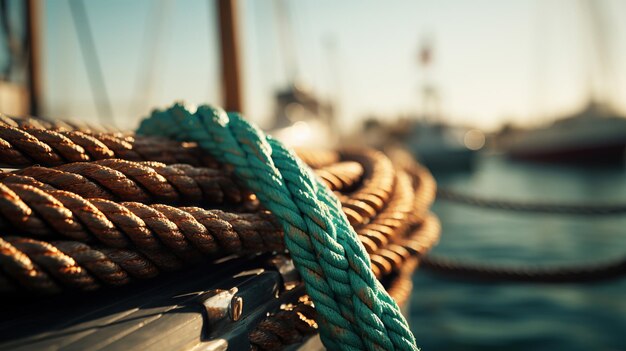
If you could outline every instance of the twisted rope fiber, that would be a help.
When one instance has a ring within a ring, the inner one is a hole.
[[[415,195],[413,189],[410,179],[404,172],[397,172],[395,186],[391,196],[382,211],[375,216],[369,223],[359,225],[355,229],[366,249],[370,253],[375,252],[378,248],[384,246],[400,233],[404,232],[408,226],[414,224],[410,217],[412,212],[416,210],[414,206],[414,199]]]
[[[255,328],[249,335],[249,339],[252,346],[252,350],[265,351],[277,351],[282,350],[291,345],[302,342],[308,336],[315,334],[318,330],[318,326],[314,321],[316,318],[316,313],[308,296],[304,295],[300,299],[295,305],[288,305],[277,312],[272,314],[257,324]],[[418,261],[416,258],[412,258],[404,265],[400,269],[397,275],[389,284],[387,289],[391,296],[402,305],[410,295],[413,287],[412,280],[412,274],[416,267]]]
[[[41,188],[67,190],[84,197],[94,197],[118,201],[130,201],[196,204],[203,202],[211,204],[239,204],[245,197],[246,190],[241,188],[232,180],[229,172],[221,169],[203,168],[180,164],[169,165],[149,161],[137,162],[115,159],[108,159],[88,163],[84,162],[68,164],[53,168],[33,166],[9,173],[0,173],[0,181],[7,183],[21,183]],[[361,179],[363,168],[355,162],[341,162],[314,171],[334,191],[344,191],[355,186]]]
[[[107,226],[106,219],[103,221],[101,216],[94,214],[89,211],[89,203],[85,200],[73,195],[70,195],[66,192],[60,192],[27,176],[12,175],[1,180],[3,184],[16,184],[29,185],[46,191],[53,199],[43,203],[53,208],[54,203],[54,199],[63,199],[64,203],[70,201],[69,209],[75,217],[65,217],[52,214],[50,222],[54,223],[60,220],[62,224],[70,222],[72,223],[77,219],[82,222],[88,224],[91,233],[96,233],[96,237],[100,237],[103,243],[107,243],[112,246],[118,246],[120,243],[115,239],[120,237],[119,233],[111,233],[111,226]],[[241,226],[237,226],[237,231],[241,232],[245,238],[244,243],[251,242],[258,244],[252,245],[246,244],[242,249],[239,238],[235,237],[221,237],[221,243],[227,247],[227,252],[246,252],[246,247],[252,251],[272,251],[273,249],[282,250],[282,232],[273,229],[276,225],[263,223],[259,221],[251,220],[250,223],[256,228],[261,228],[264,226],[269,229],[263,233],[265,241],[273,243],[273,245],[269,245],[260,246],[259,240],[252,240],[258,236],[246,234],[246,232],[242,230]],[[409,250],[397,245],[390,245],[383,250],[382,249],[370,256],[374,264],[373,269],[377,278],[380,278],[383,274],[388,274],[394,269],[400,266],[407,258],[409,254]],[[156,266],[164,270],[172,270],[180,268],[182,263],[174,257],[173,260],[171,253],[164,248],[159,250],[150,245],[146,247],[140,244],[144,241],[139,241],[138,243],[144,253],[148,253],[145,258],[143,254],[139,252],[136,253],[134,260],[138,262],[142,262],[143,266],[149,265],[152,266],[152,260]],[[364,227],[379,230],[386,232],[394,232],[393,236],[401,235],[395,233],[398,229],[394,221],[380,222],[374,221]],[[89,200],[105,207],[103,212],[107,217],[126,209],[114,203],[107,201],[100,201],[93,199]],[[34,234],[48,237],[55,234],[55,230],[47,227],[45,221],[37,217],[37,213],[34,213],[34,219],[23,221],[26,223],[39,223],[43,234],[35,230]],[[5,199],[10,201],[8,205],[4,204],[0,206],[0,210],[4,208],[4,213],[16,213],[11,211],[11,206],[16,206],[20,209],[19,205],[23,202],[16,194],[11,195],[5,191]],[[163,225],[168,231],[173,231],[175,236],[178,231],[179,222],[173,223],[177,226],[167,225],[168,218],[164,218],[154,217],[152,221],[164,221]],[[202,214],[207,212],[192,207],[188,207],[183,209],[188,212],[194,212],[195,217],[208,227]],[[392,199],[389,204],[377,217],[377,219],[386,217],[393,214],[388,211],[395,211],[393,204],[394,200]],[[58,292],[58,289],[47,289],[44,287],[30,286],[26,286],[32,290],[37,290],[51,293]],[[107,262],[97,261],[87,270],[102,268],[106,269]],[[410,194],[414,192],[397,186],[393,194],[403,193],[406,191]],[[73,256],[74,252],[69,253],[65,252],[79,263],[79,267],[82,261],[77,257]],[[90,242],[89,235],[84,233],[79,238]],[[98,251],[87,245],[81,244],[83,248],[90,249],[92,253]],[[134,233],[132,225],[126,224],[126,231],[131,230],[131,234]],[[343,167],[335,167],[334,171],[339,172],[337,177],[341,177],[340,173]],[[12,254],[14,260],[19,258],[15,256],[19,253],[16,251]],[[217,227],[213,226],[216,231],[220,229],[219,222],[216,222]],[[31,214],[30,209],[23,209],[23,212]],[[126,245],[129,241],[124,241],[120,245]],[[49,255],[55,255],[55,251],[50,251]],[[104,282],[108,284],[114,284],[114,282],[105,281]],[[417,195],[423,191],[418,188]],[[134,223],[132,221],[127,218],[126,222]],[[381,225],[389,227],[387,231]],[[125,219],[122,211],[121,219]],[[17,218],[23,215],[17,213]],[[8,283],[2,287],[9,287]],[[405,241],[404,245],[410,246]],[[77,231],[68,230],[71,233]],[[154,275],[148,275],[147,279]],[[141,230],[138,237],[141,237]],[[225,231],[218,231],[219,234]],[[57,243],[53,242],[52,247]],[[61,251],[56,251],[57,255]],[[23,227],[30,228],[27,225]],[[224,232],[228,234],[229,230]],[[78,245],[75,241],[73,244]],[[124,283],[130,282],[125,280]],[[215,223],[211,221],[207,223]]]
[[[404,263],[416,256],[421,257],[429,251],[439,240],[441,230],[441,226],[437,217],[432,214],[428,214],[422,223],[413,227],[400,239],[395,243],[383,247],[371,255],[371,259],[376,277],[379,278],[390,274],[395,270],[403,266]]]
[[[321,178],[332,191],[344,191],[353,187],[360,182],[363,176],[364,169],[358,162],[348,161],[346,162],[340,162],[314,169],[317,176]]]
[[[333,319],[338,321],[343,324],[334,329],[342,332],[336,337],[343,337],[340,344],[345,345],[356,344],[352,349],[362,348],[360,339],[352,330],[352,326],[350,322],[344,319],[342,321],[342,315],[336,313],[339,309],[333,296],[327,294],[332,291],[325,280],[321,278],[323,272],[313,253],[314,251],[308,238],[305,231],[299,230],[298,226],[302,227],[306,224],[295,210],[291,216],[293,221],[300,220],[296,227],[290,224],[292,223],[286,222],[286,229],[291,232],[295,232],[299,234],[301,243],[294,244],[289,242],[287,244],[290,250],[305,255],[308,253],[309,257],[299,259],[300,262],[304,261],[305,266],[310,270],[302,275],[309,286],[308,288],[311,295],[316,297],[316,301],[318,306],[318,310],[323,311],[322,315],[334,314]],[[278,193],[271,194],[257,193],[263,202],[269,202],[269,206],[273,207],[275,213],[289,211],[290,207],[281,208],[281,202],[287,202],[287,206],[294,207],[289,198],[288,192],[285,188],[279,173],[274,179],[269,179],[269,185],[265,187],[271,189],[272,183],[279,182]],[[239,154],[239,158],[233,157],[232,161],[240,171],[242,178],[254,178],[254,173],[249,167],[243,168],[247,165],[247,161],[242,157],[246,154],[236,148],[223,153],[227,156],[234,152]],[[259,163],[261,170],[257,173],[272,175],[278,173],[275,169],[266,153],[260,153],[266,156],[266,162],[260,161]],[[200,141],[200,145],[209,144],[208,147],[214,147],[212,140],[205,134],[199,135],[207,140]],[[153,121],[160,125],[164,120],[163,114],[157,114]],[[254,182],[249,182],[254,191],[260,190],[260,186]],[[328,335],[329,331],[322,326],[322,335]],[[306,250],[298,250],[296,245],[305,245]],[[176,132],[177,125],[174,125],[170,131]],[[269,170],[261,168],[267,163]],[[234,139],[232,135],[228,136],[231,143]],[[333,343],[327,337],[327,343]],[[337,345],[332,345],[331,348],[337,348]],[[187,112],[181,109],[182,114]],[[224,144],[224,139],[220,141]],[[162,127],[157,129],[164,130]]]
[[[583,215],[587,216],[608,215],[616,215],[626,213],[626,204],[581,204],[529,202],[497,199],[490,199],[478,196],[458,193],[449,189],[439,189],[437,193],[438,198],[463,204],[485,208],[526,212],[559,214],[570,215]]]
[[[396,245],[389,245],[388,247],[372,255],[372,260],[375,265],[378,260],[385,263],[385,267],[389,267],[388,275],[392,268],[403,267],[399,269],[402,271],[407,267],[411,266],[408,260],[409,264],[403,264],[407,259],[408,250]],[[266,336],[266,345],[270,345],[277,342],[279,336],[270,333],[281,333],[277,335],[298,335],[292,331],[293,327],[290,323],[284,323],[281,321],[266,321],[257,332],[261,337]],[[406,281],[402,284],[395,284],[391,286],[393,292],[397,291],[396,285],[400,285],[406,289]],[[390,208],[393,202],[393,197],[385,208],[386,212]],[[381,277],[381,271],[375,269],[376,277]],[[384,217],[384,210],[375,218]],[[343,167],[336,167],[333,171],[339,172]],[[397,300],[401,295],[394,293],[393,297]],[[394,196],[400,188],[397,186],[394,190]],[[371,222],[367,225],[372,227],[375,223]],[[417,194],[424,192],[418,189]],[[393,227],[393,222],[389,224]],[[410,284],[410,280],[407,282]],[[315,330],[313,328],[311,332]]]
[[[379,171],[382,175],[371,177],[370,182],[364,182],[363,186],[358,189],[362,192],[355,192],[357,199],[359,194],[363,194],[372,191],[368,188],[380,188],[376,185],[388,189],[385,182],[393,184],[385,175],[389,175],[389,167],[379,166],[383,163],[379,161],[371,164],[378,165]],[[404,318],[398,311],[396,302],[385,293],[382,297],[383,303],[387,303],[391,313],[382,316],[383,321],[389,325],[393,325],[396,320]],[[336,198],[332,197],[327,188],[319,187],[318,189],[322,190],[320,196],[325,202],[337,218],[346,218],[343,213]],[[399,254],[389,249],[384,249],[376,253],[379,255],[372,255],[372,259],[381,256],[388,260],[391,253],[395,257],[388,262],[397,266],[404,260]],[[339,232],[347,233],[352,233],[352,238],[342,245],[350,245],[359,242],[351,227],[347,225],[347,219],[339,223],[340,227]],[[407,341],[397,336],[402,333],[407,333],[411,335],[410,331],[400,329],[398,330],[391,330],[390,335],[398,339],[400,343]],[[413,242],[411,246],[420,246],[426,244],[423,239],[430,240],[431,235],[426,238],[421,238],[422,240],[417,242]],[[384,202],[389,199],[389,191],[386,191],[381,197],[384,201],[381,206],[384,206]],[[275,145],[271,143],[275,140],[269,140],[272,145],[273,149],[284,150],[281,144]],[[386,160],[388,159],[377,152],[378,160]],[[438,239],[439,231],[438,222],[437,220],[435,235]],[[371,152],[365,152],[366,157],[372,158],[369,154],[375,154]],[[363,249],[360,244],[359,247],[353,249],[363,251]],[[431,246],[437,239],[430,241]],[[408,251],[398,247],[407,253]],[[385,291],[381,286],[380,290]],[[374,284],[379,284],[377,280]],[[375,174],[377,172],[370,172]],[[426,228],[431,228],[432,226]]]
[[[217,210],[206,210],[195,207],[174,207],[158,204],[149,206],[134,202],[117,203],[102,199],[85,199],[73,193],[57,190],[41,190],[29,185],[14,183],[0,185],[0,225],[7,228],[10,223],[14,233],[20,232],[46,240],[63,237],[88,243],[102,244],[114,248],[137,249],[163,270],[174,270],[180,268],[182,261],[192,262],[198,260],[201,254],[214,255],[229,253],[265,252],[283,249],[282,233],[270,214],[265,212],[236,214]]]
[[[298,157],[310,167],[314,169],[322,168],[334,164],[338,163],[340,159],[340,155],[336,151],[330,150],[315,149],[299,148],[295,148],[294,150]]]
[[[129,277],[144,279],[153,277],[161,270],[172,270],[172,267],[162,267],[163,256],[169,252],[157,253],[151,257],[129,249],[108,248],[72,241],[59,241],[45,242],[29,238],[5,237],[6,242],[0,249],[0,267],[9,274],[16,284],[10,284],[5,277],[5,288],[11,285],[22,286],[30,290],[51,293],[59,292],[63,287],[86,290],[97,289],[101,284],[94,284],[94,280],[109,285],[120,285],[130,283]],[[371,255],[377,278],[390,274],[393,270],[400,269],[411,256],[417,253],[413,248],[421,242],[427,242],[423,245],[427,250],[434,244],[432,227],[427,219],[417,229],[398,244],[391,244]],[[282,236],[274,234],[277,230],[267,225],[267,220],[256,222],[250,220],[250,225],[258,229],[260,235],[266,236],[266,240],[273,237],[276,245],[281,245]],[[241,253],[247,249],[236,246],[237,238],[217,236],[227,251]],[[183,208],[188,212],[213,213],[197,208]],[[235,226],[242,237],[247,237],[240,224]],[[272,247],[266,247],[251,250],[271,251]],[[86,280],[91,284],[80,284]],[[10,243],[14,244],[17,248],[11,248]],[[382,264],[385,268],[376,268]],[[176,225],[181,226],[180,222],[176,221]],[[46,259],[41,261],[41,256]]]
[[[149,261],[139,254],[131,250],[108,248],[93,248],[86,244],[73,241],[57,241],[50,243],[28,238],[9,236],[0,238],[0,265],[9,276],[4,278],[17,291],[17,285],[34,291],[50,293],[57,293],[68,287],[83,290],[91,290],[99,288],[101,283],[112,285],[120,285],[128,283],[131,278],[144,279],[153,277],[158,273],[158,269]]]
[[[98,126],[82,122],[83,121],[66,121],[58,119],[50,120],[35,116],[9,116],[0,113],[0,122],[25,129],[43,129],[56,130],[73,131],[78,130],[90,132],[119,132],[118,129],[102,125]]]
[[[393,267],[386,271],[374,270],[378,279],[384,276],[391,277],[392,269],[397,272],[388,285],[388,292],[399,304],[403,304],[410,295],[412,288],[412,275],[418,263],[416,255],[422,255],[431,249],[438,239],[440,232],[440,227],[434,215],[426,215],[423,223],[409,233],[402,241],[409,249],[397,244],[392,244],[371,255],[372,263],[378,258],[387,265]],[[257,350],[281,350],[289,345],[300,342],[308,335],[313,334],[317,328],[307,323],[307,319],[315,318],[303,314],[296,307],[301,306],[305,307],[310,304],[306,294],[294,308],[283,309],[261,321],[249,335],[250,342]],[[415,250],[415,246],[420,248]],[[292,331],[297,328],[297,332]]]
[[[119,217],[116,223],[128,223],[124,225],[117,225],[130,232],[132,239],[134,231],[130,224],[140,221],[127,216],[133,216],[124,207],[111,202],[92,199],[90,204],[85,200],[77,200],[78,197],[62,192],[54,192],[55,189],[30,177],[8,173],[2,180],[2,184],[20,184],[29,185],[42,190],[46,190],[49,196],[59,198],[79,203],[68,207],[73,216],[68,217],[67,212],[59,208],[60,216],[52,213],[49,222],[53,224],[59,223],[63,224],[69,222],[74,224],[76,215],[85,212],[90,216],[83,215],[80,219],[91,227],[89,231],[99,237],[101,242],[113,246],[127,245],[128,241],[123,240],[123,236],[118,233],[111,233],[111,226],[106,224],[107,217],[115,216]],[[43,220],[31,209],[27,208],[22,211],[35,217],[24,221],[27,225],[20,224],[20,228],[30,231],[32,235],[46,237],[55,234],[56,230]],[[167,270],[172,270],[180,267],[180,263],[174,263],[163,258],[172,255],[162,250],[154,253],[151,258],[155,261],[158,266]],[[221,240],[224,245],[231,245],[227,252],[241,252],[241,244],[237,245],[240,240],[236,238],[225,238]],[[14,194],[8,197],[9,203],[4,205],[4,213],[12,214],[16,212],[8,212],[12,207],[24,201]],[[282,236],[270,233],[263,236],[268,240],[280,243]],[[76,239],[90,241],[89,235],[79,230]],[[94,209],[89,210],[94,203],[103,210],[104,217],[98,214],[98,208],[93,214]],[[251,245],[259,251],[267,251],[278,246],[263,247]],[[47,205],[54,210],[55,200],[48,199],[47,204],[44,200],[43,206]],[[337,172],[337,177],[341,177],[341,171],[344,167],[327,168]],[[76,230],[70,230],[66,227],[60,227],[62,233],[76,233]],[[23,216],[18,213],[18,217],[5,216],[9,218],[19,218]],[[259,222],[251,221],[256,226],[260,226]],[[149,245],[143,250],[154,248]],[[41,211],[47,214],[51,209]],[[194,208],[184,208],[191,212]],[[137,242],[141,248],[143,241]],[[165,225],[166,228],[172,228],[172,225]],[[10,194],[5,191],[5,197]],[[140,230],[138,237],[143,233]],[[246,238],[245,242],[252,241]],[[156,218],[157,221],[163,218]],[[178,230],[175,226],[173,230]],[[248,244],[246,248],[252,246]]]
[[[163,138],[143,137],[127,135],[120,133],[97,133],[86,130],[77,130],[62,128],[51,130],[38,123],[18,123],[19,119],[13,119],[0,114],[0,163],[18,167],[37,165],[55,166],[70,162],[78,162],[116,158],[134,161],[155,161],[167,164],[183,163],[196,166],[201,165],[213,168],[217,167],[216,162],[198,149],[196,145],[177,143]]]
[[[234,167],[235,174],[255,192],[263,204],[279,218],[284,227],[286,244],[305,281],[308,293],[313,299],[320,314],[322,340],[330,349],[358,350],[366,347],[371,350],[416,349],[414,338],[395,303],[378,283],[373,274],[365,250],[359,243],[356,234],[341,211],[340,204],[327,187],[312,176],[310,171],[279,143],[268,137],[235,114],[226,115],[224,111],[202,106],[193,116],[180,105],[176,105],[166,112],[157,112],[142,122],[138,133],[172,137],[182,140],[193,140],[219,160]]]
[[[372,268],[377,278],[390,273],[409,259],[411,255],[422,255],[429,250],[438,241],[441,228],[438,219],[427,211],[434,199],[436,186],[434,179],[428,170],[415,164],[412,159],[404,159],[397,162],[405,167],[406,172],[401,171],[397,172],[395,186],[392,194],[383,211],[377,214],[368,224],[357,227],[357,232],[367,251],[371,254]],[[407,171],[411,176],[407,176]]]
[[[235,204],[242,202],[242,190],[233,182],[228,173],[222,170],[178,164],[168,165],[157,162],[135,162],[116,159],[108,159],[92,162],[82,162],[66,164],[52,168],[35,166],[28,167],[11,173],[0,174],[0,179],[8,179],[16,175],[29,177],[40,182],[61,190],[68,190],[85,197],[94,197],[118,201],[125,201],[196,204],[202,201],[214,204],[228,203]]]
[[[12,175],[8,180],[19,183],[25,184],[29,184],[41,187],[43,184],[35,182],[31,179],[28,181],[25,180],[30,178],[26,177],[20,177]],[[355,168],[351,167],[341,167],[341,164],[336,165],[332,165],[328,167],[328,168],[337,174],[328,174],[334,179],[341,179],[341,175],[339,171],[342,169],[350,171],[350,168]],[[355,177],[359,175],[355,174],[352,175],[348,174],[348,177]],[[347,186],[344,182],[342,186]]]
[[[352,226],[358,226],[368,222],[372,218],[381,210],[391,195],[393,189],[395,178],[395,171],[391,162],[385,155],[380,152],[372,150],[364,150],[348,149],[341,152],[342,158],[357,162],[363,166],[365,172],[361,187],[350,194],[349,198],[344,203],[344,211],[349,221]]]
[[[372,261],[375,274],[379,279],[384,276],[391,277],[392,270],[396,271],[396,276],[390,281],[387,291],[399,304],[403,304],[410,295],[412,288],[412,274],[417,266],[418,258],[430,250],[438,240],[441,227],[436,217],[431,214],[422,216],[423,221],[415,227],[407,230],[409,232],[396,244],[392,244],[380,249],[370,256]],[[281,350],[290,345],[301,342],[308,335],[315,333],[317,328],[307,323],[313,317],[302,313],[297,307],[305,307],[311,303],[305,294],[295,308],[283,309],[261,321],[249,335],[249,339],[254,348],[260,351]],[[379,271],[379,263],[390,268]],[[423,191],[417,190],[418,195]],[[298,332],[293,332],[294,328]]]
[[[305,337],[316,333],[318,328],[316,322],[317,314],[309,297],[304,295],[294,304],[289,304],[283,307],[277,312],[259,322],[255,328],[249,335],[249,339],[253,350],[263,351],[270,350],[280,350],[289,345],[302,342]]]

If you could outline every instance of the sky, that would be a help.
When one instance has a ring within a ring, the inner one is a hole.
[[[626,25],[619,15],[626,12],[626,4],[619,0],[598,0],[593,8],[583,1],[563,0],[395,0],[391,1],[355,0],[297,0],[285,2],[241,0],[239,4],[245,115],[262,125],[267,125],[273,113],[275,92],[294,79],[337,106],[339,126],[346,130],[356,128],[363,119],[373,115],[392,120],[401,115],[416,115],[421,107],[421,87],[426,78],[437,89],[443,116],[447,121],[494,129],[505,123],[533,125],[580,108],[589,96],[590,86],[595,86],[621,110],[625,110],[626,78],[626,51]],[[105,1],[85,0],[86,8],[117,124],[124,128],[132,127],[154,107],[165,106],[176,100],[220,105],[221,99],[219,75],[218,29],[214,2],[201,0]],[[67,0],[50,0],[45,4],[46,112],[50,116],[73,117],[95,120],[97,114]],[[427,72],[419,65],[418,50],[425,37],[433,43],[433,63]],[[602,18],[601,25],[591,26],[591,18]],[[611,68],[606,74],[598,68],[600,62]],[[592,35],[594,29],[606,35]],[[591,16],[596,8],[600,16]]]

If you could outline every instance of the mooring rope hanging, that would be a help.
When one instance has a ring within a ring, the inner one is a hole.
[[[438,189],[437,196],[439,199],[446,200],[468,205],[485,208],[525,212],[557,214],[574,215],[595,216],[602,215],[617,215],[626,213],[626,204],[584,204],[556,203],[506,200],[500,199],[491,199],[479,196],[464,194],[448,189]]]
[[[434,272],[459,279],[488,282],[520,282],[543,283],[571,283],[594,282],[614,279],[626,275],[626,259],[622,258],[606,262],[595,262],[581,265],[563,266],[514,266],[510,267],[474,262],[468,262],[436,256],[421,257],[421,267]],[[537,202],[491,199],[479,196],[464,194],[448,189],[438,189],[437,198],[462,204],[484,208],[525,212],[555,214],[593,216],[604,215],[617,215],[626,213],[626,204],[582,204]]]
[[[508,267],[500,265],[468,262],[438,257],[425,256],[420,259],[421,267],[434,272],[458,279],[465,280],[489,282],[510,282],[533,283],[573,283],[598,282],[617,278],[626,275],[626,258],[602,263],[596,262],[583,265],[557,266],[521,266],[517,267],[513,266]]]
[[[193,114],[178,104],[166,111],[157,111],[149,118],[144,120],[138,130],[138,134],[166,136],[180,140],[194,141],[219,160],[234,167],[234,172],[259,198],[262,204],[278,217],[284,227],[286,244],[306,284],[307,290],[315,303],[321,322],[321,336],[326,346],[332,349],[357,350],[365,348],[373,350],[416,350],[415,340],[397,305],[375,279],[365,250],[341,209],[339,202],[320,181],[312,176],[310,171],[277,141],[268,137],[236,114],[228,114],[218,109],[202,106]]]

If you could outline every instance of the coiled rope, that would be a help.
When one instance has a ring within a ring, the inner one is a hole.
[[[0,152],[0,164],[16,167],[31,166],[9,173],[0,173],[0,230],[0,292],[17,292],[26,289],[41,292],[58,292],[66,289],[91,290],[102,286],[126,284],[134,280],[154,277],[161,271],[174,270],[207,256],[235,253],[282,251],[284,246],[282,232],[274,223],[272,215],[258,206],[255,195],[233,182],[229,170],[223,168],[193,143],[171,141],[167,139],[81,129],[58,122],[54,124],[29,118],[16,120],[0,116],[0,124],[15,128],[7,148],[10,152]],[[366,245],[375,278],[385,280],[408,267],[415,257],[429,250],[438,239],[439,229],[437,218],[425,214],[435,187],[425,172],[420,177],[407,170],[411,176],[409,182],[404,171],[389,167],[389,160],[378,152],[348,149],[341,154],[334,152],[297,150],[304,160],[317,169],[315,174],[341,198],[341,206],[359,226],[358,236]],[[63,145],[35,135],[42,135],[41,129],[87,135],[106,147],[105,141],[111,145],[110,152],[93,153],[96,157],[86,151],[63,155]],[[179,159],[164,158],[163,163],[137,160],[138,139],[145,144],[168,145],[164,152],[176,155],[193,155],[195,166],[175,164]],[[187,207],[180,205],[220,205],[236,212]],[[56,167],[40,167],[46,158],[60,160]],[[31,144],[44,151],[42,155],[28,151]],[[118,147],[121,139],[132,142],[126,149]],[[16,130],[27,133],[27,142],[21,141]],[[397,205],[399,194],[403,194],[403,205]],[[217,250],[205,245],[215,241]],[[410,202],[414,203],[414,212],[407,209]],[[15,152],[28,157],[13,158]]]
[[[366,251],[360,243],[346,216],[342,213],[340,204],[327,187],[312,175],[309,169],[279,142],[267,136],[236,114],[227,114],[222,110],[203,105],[193,114],[179,103],[166,111],[155,111],[150,118],[145,119],[138,130],[138,134],[163,136],[180,140],[193,140],[219,160],[234,167],[234,172],[259,198],[262,204],[276,216],[283,226],[286,244],[305,282],[308,294],[313,299],[321,321],[321,336],[324,343],[329,349],[358,350],[366,348],[372,350],[417,350],[415,340],[397,305],[375,279]]]
[[[94,261],[93,265],[86,266],[75,250],[62,252],[54,249],[61,240],[80,240],[64,243],[64,245],[77,245],[95,255],[115,255],[121,247],[125,249],[123,257],[129,257],[140,266],[149,268],[150,274],[125,270],[125,265],[115,268],[129,278],[145,279],[155,276],[158,272],[179,269],[199,254],[213,256],[218,250],[221,254],[234,253],[283,251],[282,232],[269,214],[253,206],[244,210],[251,213],[230,213],[218,210],[206,210],[194,207],[174,207],[161,204],[150,206],[134,202],[113,202],[104,190],[92,191],[100,184],[80,175],[36,166],[25,168],[16,172],[0,174],[0,229],[5,232],[33,237],[32,245],[43,245],[49,248],[46,252],[50,259],[58,261],[75,260],[70,269],[57,269],[36,264],[37,256],[35,251],[20,251],[14,247],[9,250],[0,267],[15,277],[13,284],[4,276],[4,287],[12,286],[16,289],[15,283],[34,291],[57,292],[64,287],[81,288],[64,282],[71,282],[71,276],[59,278],[57,283],[53,285],[54,276],[71,275],[74,270],[101,270],[111,265],[106,260]],[[377,219],[363,226],[364,233],[385,233],[391,242],[403,235],[398,229],[397,221],[405,221],[405,215],[389,203]],[[363,166],[357,167],[351,162],[339,162],[334,165],[324,167],[320,171],[331,179],[373,183],[377,183],[379,179],[363,172]],[[396,269],[403,262],[397,260],[399,247],[386,251],[378,250],[380,243],[367,246],[372,256],[373,268],[377,277]],[[134,183],[133,177],[121,172],[116,179],[104,179],[117,189],[140,187],[141,182]],[[21,279],[31,274],[37,276],[50,276],[49,283],[43,286]],[[23,274],[11,268],[16,261],[28,261],[29,270]],[[116,200],[125,201],[136,197],[135,191],[118,191]],[[117,285],[129,283],[131,279],[113,281],[105,277],[98,279],[105,285]],[[393,192],[413,194],[414,188],[408,189],[397,184]],[[195,249],[194,238],[204,238],[205,249]],[[189,174],[204,173],[205,169],[186,166]],[[61,173],[59,177],[49,178],[37,175],[52,171]],[[415,244],[410,240],[400,242],[413,254],[418,252],[410,249]],[[420,185],[415,196],[433,191]],[[342,184],[334,184],[337,191],[349,192]],[[120,164],[140,166],[145,163],[127,161]],[[177,178],[166,177],[177,190]],[[44,183],[24,174],[36,175]],[[162,189],[165,185],[145,188]],[[90,195],[101,195],[95,198],[85,198]],[[194,254],[189,256],[185,250],[191,250]],[[51,274],[45,275],[46,270],[53,270]],[[365,243],[367,236],[360,236]],[[219,249],[214,250],[214,241]],[[80,186],[86,182],[91,186]],[[82,163],[88,169],[89,163]],[[105,170],[106,175],[113,170]]]

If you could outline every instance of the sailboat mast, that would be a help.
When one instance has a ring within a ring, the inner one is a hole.
[[[32,115],[40,115],[41,111],[42,92],[43,86],[42,82],[41,61],[42,57],[41,46],[41,33],[40,29],[41,17],[41,2],[37,0],[28,0],[26,4],[25,19],[28,50],[28,84],[29,106],[29,113]]]
[[[240,69],[240,56],[237,27],[238,23],[237,0],[221,0],[216,3],[218,3],[218,7],[220,30],[221,60],[223,90],[224,92],[224,107],[229,111],[237,111],[241,112],[243,108]]]

